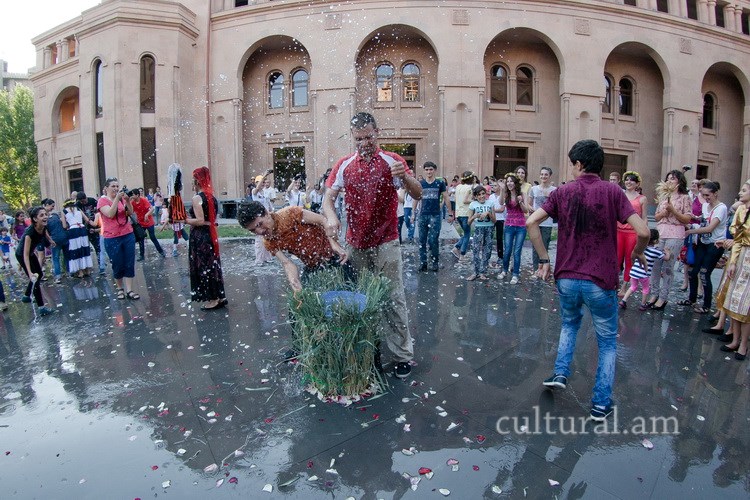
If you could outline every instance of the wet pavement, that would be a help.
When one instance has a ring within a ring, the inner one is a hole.
[[[222,253],[229,308],[206,313],[190,306],[186,255],[162,260],[152,254],[138,267],[136,281],[141,301],[117,301],[110,280],[99,278],[45,286],[45,294],[60,308],[53,316],[35,319],[31,305],[19,303],[23,279],[7,272],[3,277],[6,291],[14,300],[0,319],[0,475],[4,498],[190,498],[217,497],[270,498],[437,498],[448,492],[453,498],[709,498],[747,498],[750,491],[748,362],[740,362],[720,351],[714,336],[702,333],[707,318],[670,304],[665,311],[640,313],[634,306],[621,314],[615,396],[618,406],[616,434],[612,420],[606,429],[581,421],[588,413],[597,355],[590,317],[585,317],[568,389],[554,393],[542,390],[541,381],[552,373],[560,324],[554,287],[530,278],[527,262],[519,284],[464,281],[472,268],[457,263],[444,246],[440,273],[417,273],[416,246],[404,245],[406,287],[416,354],[412,376],[404,381],[389,377],[389,393],[348,406],[322,402],[301,390],[298,369],[280,362],[291,332],[286,322],[286,282],[276,264],[253,268],[253,245],[247,239],[223,242]],[[678,426],[679,434],[641,424],[654,416]],[[550,415],[536,427],[534,415]]]

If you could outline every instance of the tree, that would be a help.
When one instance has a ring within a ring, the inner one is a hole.
[[[41,197],[40,187],[37,149],[34,139],[34,123],[33,94],[31,90],[23,86],[16,86],[12,93],[5,91],[0,91],[0,190],[7,204],[14,208],[28,208]]]

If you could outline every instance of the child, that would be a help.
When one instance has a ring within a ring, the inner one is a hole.
[[[480,185],[473,188],[472,192],[474,199],[469,206],[470,215],[468,219],[469,228],[474,222],[474,232],[472,242],[472,246],[474,269],[475,273],[467,278],[468,281],[475,281],[477,278],[483,281],[487,280],[486,272],[488,264],[492,251],[492,233],[496,219],[493,204],[487,201],[487,192],[484,186]]]
[[[286,207],[272,213],[268,212],[262,203],[255,201],[247,203],[243,203],[238,211],[238,221],[241,226],[259,236],[263,236],[265,248],[278,259],[293,290],[299,292],[302,288],[299,269],[283,252],[287,252],[299,258],[304,265],[303,277],[330,266],[344,266],[345,274],[351,271],[347,267],[347,254],[335,238],[328,235],[325,216],[294,206]]]
[[[180,234],[186,242],[188,239],[188,235],[185,229],[185,223],[187,215],[181,195],[183,187],[181,179],[182,176],[180,164],[171,164],[168,170],[168,176],[169,182],[168,191],[169,197],[168,212],[169,216],[168,220],[171,225],[174,232],[173,247],[173,257],[178,257],[178,246]]]
[[[650,291],[649,282],[653,266],[656,261],[660,259],[667,261],[671,260],[671,254],[667,248],[663,251],[656,247],[659,241],[659,232],[655,229],[650,229],[650,240],[648,246],[644,252],[647,263],[647,269],[644,270],[639,261],[634,261],[630,272],[631,281],[630,287],[626,292],[619,304],[622,309],[626,309],[627,305],[627,300],[636,290],[639,283],[641,284],[642,296],[639,310],[644,311],[648,309],[647,297]]]
[[[161,225],[161,231],[165,230],[167,226],[171,226],[174,235],[173,238],[173,250],[172,254],[174,258],[178,256],[178,246],[180,235],[187,242],[189,238],[187,232],[184,227],[184,223],[176,222],[178,223],[173,222],[169,203],[167,199],[163,199],[163,201],[160,221]]]
[[[11,268],[10,257],[10,246],[12,242],[12,239],[8,233],[8,228],[4,226],[0,228],[0,251],[2,254],[2,269]]]

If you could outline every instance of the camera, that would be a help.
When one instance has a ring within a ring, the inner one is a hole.
[[[126,185],[123,185],[120,190],[120,192],[124,193],[125,195],[128,191],[128,189]]]

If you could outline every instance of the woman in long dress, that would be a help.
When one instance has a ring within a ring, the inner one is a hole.
[[[191,286],[191,297],[193,302],[206,302],[201,307],[202,311],[223,308],[227,302],[225,295],[223,276],[220,261],[218,235],[216,225],[216,215],[218,211],[218,201],[214,198],[209,168],[201,167],[193,171],[193,188],[196,194],[192,199],[192,205],[186,223],[191,226],[189,241],[189,270]]]
[[[88,217],[78,208],[73,200],[67,200],[63,205],[68,237],[68,265],[69,275],[81,278],[89,275],[93,265],[87,227],[89,223]]]
[[[750,179],[743,184],[739,193],[739,201],[743,204],[737,209],[730,230],[735,239],[718,242],[725,248],[730,248],[731,252],[727,272],[728,277],[717,298],[717,304],[731,319],[730,329],[734,338],[729,344],[721,346],[721,350],[727,352],[735,352],[735,359],[740,360],[746,359],[748,351],[748,337],[750,337]]]

